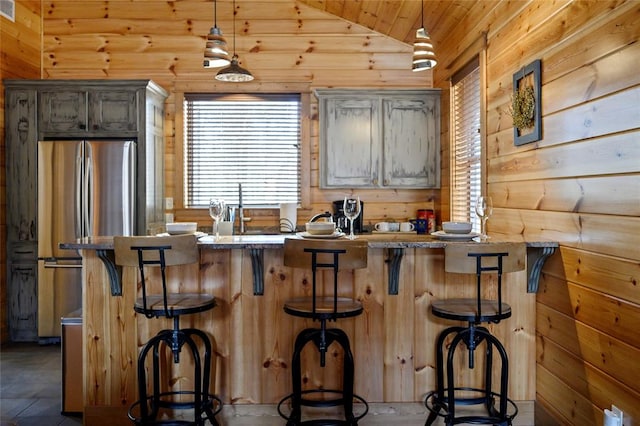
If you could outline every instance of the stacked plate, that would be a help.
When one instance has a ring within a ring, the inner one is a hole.
[[[430,234],[442,240],[461,241],[468,241],[480,235],[479,233],[471,232],[472,226],[471,222],[443,222],[443,229],[444,230],[440,231],[433,232]]]

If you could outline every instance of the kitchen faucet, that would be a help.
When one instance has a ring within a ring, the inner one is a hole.
[[[244,234],[246,230],[245,227],[245,222],[248,222],[252,219],[244,216],[243,199],[242,184],[238,182],[238,192],[239,190],[238,199],[238,203],[239,225],[239,233]]]
[[[327,211],[326,211],[323,213],[317,214],[310,218],[309,222],[315,222],[321,218],[328,218],[329,220],[329,222],[333,222],[333,217],[331,213]]]
[[[239,193],[238,195],[239,203],[238,201],[239,219],[239,232],[241,235],[245,233],[244,224],[244,216],[243,205],[242,184],[238,182],[238,189]]]

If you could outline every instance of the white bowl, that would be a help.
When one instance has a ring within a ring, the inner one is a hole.
[[[450,234],[467,234],[471,232],[472,226],[471,222],[442,222],[443,232]]]
[[[174,223],[166,223],[166,230],[168,234],[175,235],[184,234],[195,233],[197,229],[197,222],[176,222]]]
[[[316,222],[310,222],[306,223],[306,230],[309,234],[316,235],[332,235],[335,231],[335,223],[326,221],[320,221]]]

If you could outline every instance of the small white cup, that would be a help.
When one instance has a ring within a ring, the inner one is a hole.
[[[398,232],[400,229],[400,224],[396,222],[389,222],[389,231],[392,232]]]
[[[415,226],[410,222],[402,222],[400,225],[400,231],[403,232],[410,232],[415,230]]]
[[[383,232],[389,232],[390,228],[390,227],[388,222],[378,222],[380,223],[376,223],[374,227],[376,231]]]
[[[221,236],[228,236],[233,235],[233,222],[227,221],[222,221],[218,223],[219,227],[219,229],[218,229],[220,237]]]

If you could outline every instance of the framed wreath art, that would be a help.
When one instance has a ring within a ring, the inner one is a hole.
[[[542,135],[541,120],[541,61],[537,60],[522,68],[513,75],[513,89],[512,102],[510,108],[511,115],[513,119],[514,135],[514,145],[521,145],[540,140]]]

